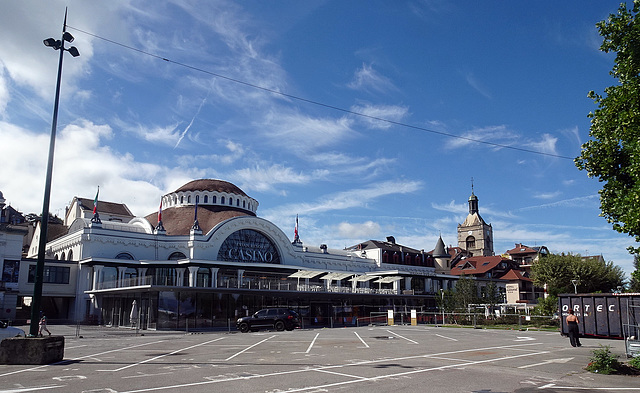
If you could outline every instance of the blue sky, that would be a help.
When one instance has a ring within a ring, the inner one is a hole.
[[[64,9],[68,5],[68,28],[81,55],[77,58],[65,56],[50,211],[59,215],[74,196],[92,198],[100,185],[100,199],[126,203],[136,216],[155,212],[160,196],[195,178],[217,178],[233,182],[261,203],[257,214],[274,222],[293,238],[294,216],[299,215],[301,239],[306,243],[341,248],[363,241],[393,235],[400,244],[431,251],[441,234],[446,244],[457,245],[456,229],[467,214],[472,177],[482,217],[493,226],[496,254],[520,244],[547,246],[551,251],[601,255],[631,272],[633,259],[626,251],[633,239],[615,232],[599,214],[598,183],[572,164],[589,133],[588,113],[596,108],[586,94],[616,83],[609,75],[614,57],[598,51],[601,40],[594,25],[618,9],[619,1],[510,2],[444,1],[114,1],[108,2],[50,1],[46,10],[39,1],[4,2],[0,16],[0,134],[4,155],[0,190],[12,206],[26,213],[41,212],[58,54],[42,45],[43,38],[60,38]]]

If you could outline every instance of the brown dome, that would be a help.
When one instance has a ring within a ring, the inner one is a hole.
[[[222,180],[212,179],[198,179],[187,183],[174,192],[189,191],[213,191],[229,193],[244,196],[248,196],[240,188],[231,183]]]

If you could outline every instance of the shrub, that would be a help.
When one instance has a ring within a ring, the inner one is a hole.
[[[640,370],[640,356],[635,356],[628,361],[628,363],[630,366]]]
[[[604,346],[600,344],[600,348],[592,351],[593,356],[590,358],[591,362],[587,365],[586,370],[594,373],[607,374],[615,373],[620,367],[620,362],[617,360],[618,356],[611,354],[610,346]]]

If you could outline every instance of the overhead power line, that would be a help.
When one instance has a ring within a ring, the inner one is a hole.
[[[557,158],[573,160],[574,157],[566,156],[497,143],[434,130],[423,127],[378,117],[306,98],[286,93],[247,82],[220,74],[198,67],[177,61],[124,44],[68,25],[67,28],[122,47],[169,63],[222,79],[273,94],[278,95],[302,102],[331,109],[352,115],[403,127],[448,137],[491,146],[496,147]]]

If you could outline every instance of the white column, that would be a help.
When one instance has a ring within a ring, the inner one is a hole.
[[[219,268],[210,268],[211,274],[211,287],[215,288],[217,287],[218,275]]]
[[[178,286],[183,286],[184,278],[184,274],[186,270],[186,268],[176,268],[176,283],[173,285]]]
[[[100,279],[101,274],[104,267],[103,265],[94,265],[93,268],[92,289],[94,291],[99,289],[100,288],[100,284],[102,283]]]
[[[117,268],[118,272],[117,287],[123,287],[124,285],[124,275],[127,268],[127,267],[120,266]]]
[[[237,287],[240,288],[242,287],[242,283],[243,275],[245,271],[246,270],[240,269],[238,269],[237,276]]]
[[[148,268],[144,267],[140,267],[142,268],[137,268],[138,276],[138,285],[145,285],[145,279],[146,273]]]
[[[199,267],[195,266],[190,266],[188,267],[189,273],[189,287],[196,287],[197,285],[197,273],[199,269]]]

